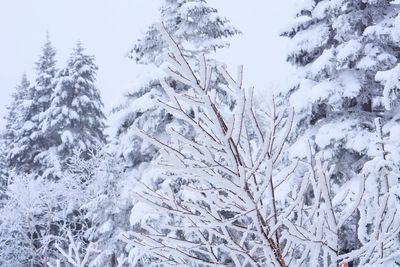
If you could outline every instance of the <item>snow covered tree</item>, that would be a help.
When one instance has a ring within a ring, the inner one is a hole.
[[[67,234],[68,240],[67,238],[68,244],[68,248],[69,249],[65,250],[57,244],[56,245],[57,250],[60,252],[62,260],[58,259],[52,260],[56,263],[54,265],[51,263],[48,264],[49,267],[61,267],[61,261],[65,266],[66,262],[72,267],[81,267],[92,266],[92,263],[90,261],[91,256],[99,252],[95,247],[94,243],[91,243],[85,248],[82,247],[82,242],[75,240],[70,230]]]
[[[34,85],[31,87],[25,76],[13,97],[13,102],[9,108],[9,113],[7,118],[6,133],[6,143],[10,148],[7,159],[10,168],[15,168],[17,172],[24,173],[35,173],[39,175],[44,171],[42,163],[38,157],[42,152],[48,149],[47,137],[43,135],[40,126],[41,121],[44,113],[49,107],[51,94],[53,93],[55,84],[55,78],[57,70],[55,58],[56,52],[50,41],[48,35],[39,59],[36,63],[36,70],[37,74]]]
[[[199,53],[205,54],[216,51],[216,49],[225,47],[229,45],[226,38],[232,37],[240,32],[237,29],[231,26],[229,20],[218,15],[218,11],[207,4],[205,0],[164,0],[160,9],[160,20],[168,31],[174,34],[175,39],[182,47],[183,54],[188,57],[192,57]],[[156,22],[149,27],[149,28],[142,38],[140,38],[131,50],[130,56],[135,59],[137,63],[146,64],[153,63],[159,66],[163,61],[163,52],[165,52],[168,46],[164,40]]]
[[[195,71],[184,57],[176,44],[166,33],[171,49],[168,59],[170,63],[165,69],[167,77],[160,79],[168,95],[168,101],[160,99],[158,103],[185,123],[171,123],[166,128],[166,133],[170,138],[165,141],[154,137],[142,130],[136,129],[138,135],[159,147],[158,170],[154,163],[152,173],[146,173],[139,180],[135,195],[145,207],[140,208],[145,211],[137,220],[141,227],[138,231],[127,232],[121,237],[127,242],[137,247],[139,251],[131,263],[134,267],[139,261],[145,265],[219,266],[340,266],[357,258],[367,266],[387,266],[397,256],[395,243],[398,238],[400,227],[398,201],[399,184],[395,173],[390,174],[392,188],[371,202],[379,208],[368,212],[377,212],[372,218],[374,230],[369,229],[365,234],[370,235],[360,247],[347,253],[340,251],[340,230],[344,224],[352,223],[351,216],[357,209],[362,210],[366,208],[364,204],[378,195],[366,192],[376,189],[376,183],[368,184],[366,176],[362,175],[342,185],[332,180],[335,170],[334,166],[311,155],[312,149],[304,150],[306,161],[294,160],[291,165],[282,168],[283,157],[293,121],[293,111],[278,110],[273,102],[267,107],[258,105],[252,90],[245,90],[242,85],[242,71],[240,67],[236,80],[222,68],[221,71],[230,85],[230,92],[237,103],[232,111],[215,101],[218,91],[209,85],[211,69],[202,57],[199,71]],[[168,76],[186,83],[192,89],[182,93],[168,85]],[[371,221],[371,216],[360,216],[359,225],[366,218]],[[185,128],[190,128],[194,135],[187,137]],[[378,136],[378,145],[382,144],[382,138]],[[383,220],[375,219],[381,215],[385,215]],[[381,169],[383,177],[389,173]],[[154,183],[153,179],[160,179],[160,183]],[[310,192],[314,197],[309,199]]]
[[[56,58],[55,60],[56,52],[49,39],[49,34],[47,34],[47,39],[42,49],[42,54],[36,64],[36,76],[34,88],[34,98],[32,103],[32,107],[34,116],[35,127],[32,132],[31,136],[36,152],[35,161],[39,169],[37,171],[39,175],[43,174],[46,170],[48,166],[43,157],[43,155],[49,148],[50,143],[49,140],[49,133],[43,132],[41,126],[45,116],[45,112],[49,109],[52,95],[55,89],[57,77]]]
[[[160,20],[169,32],[173,32],[178,42],[187,56],[193,55],[198,52],[206,54],[228,46],[227,39],[239,33],[237,29],[231,26],[227,19],[218,15],[217,10],[211,7],[203,0],[164,0],[161,5],[159,21],[151,25],[142,38],[138,40],[130,52],[129,56],[135,59],[137,63],[147,65],[154,65],[158,66],[163,62],[162,57],[167,46],[157,26]],[[135,166],[142,162],[151,160],[157,151],[154,147],[138,138],[132,132],[132,125],[138,125],[154,134],[163,132],[165,126],[172,118],[169,114],[155,105],[154,100],[159,97],[165,95],[163,89],[159,83],[157,70],[153,70],[134,86],[133,90],[126,95],[122,104],[114,109],[114,115],[116,122],[115,129],[118,140],[117,153],[125,158],[131,165]],[[179,87],[185,91],[185,86],[177,82],[173,87]]]
[[[400,56],[398,48],[396,21],[399,13],[399,6],[388,0],[343,0],[337,1],[323,0],[321,1],[305,1],[301,3],[295,21],[283,35],[291,38],[291,47],[287,60],[299,69],[300,78],[293,87],[286,92],[281,92],[295,109],[297,126],[293,136],[296,141],[292,151],[293,155],[303,150],[309,139],[316,151],[322,153],[325,159],[337,167],[333,178],[342,183],[348,181],[363,171],[364,163],[376,157],[370,152],[374,151],[375,133],[374,119],[381,116],[385,122],[393,119],[393,112],[387,112],[386,108],[395,95],[395,88],[385,72],[396,67]],[[346,238],[341,238],[343,251],[357,246],[356,227],[351,229],[343,229]]]
[[[327,160],[323,162],[320,156],[313,156],[311,147],[305,153],[306,160],[296,160],[282,169],[281,161],[285,151],[293,120],[293,111],[278,110],[272,101],[271,105],[258,105],[252,90],[245,90],[242,85],[242,71],[240,67],[236,80],[222,68],[221,70],[230,86],[230,93],[236,101],[233,113],[222,104],[215,101],[216,88],[210,87],[210,69],[204,58],[199,59],[202,67],[196,72],[170,37],[166,32],[166,39],[170,42],[169,65],[164,68],[167,76],[160,79],[168,96],[167,102],[160,98],[159,104],[175,116],[181,118],[185,123],[171,123],[165,128],[169,139],[161,140],[140,129],[136,129],[138,135],[159,147],[160,153],[152,172],[137,180],[136,196],[141,204],[140,218],[136,219],[142,228],[124,233],[122,239],[138,248],[135,258],[131,259],[131,265],[142,264],[200,266],[342,266],[356,259],[366,266],[386,266],[398,256],[396,244],[400,229],[400,214],[398,210],[399,175],[389,169],[396,169],[390,162],[384,163],[388,168],[375,168],[377,164],[371,164],[364,173],[341,185],[334,177],[336,170]],[[343,225],[354,223],[351,216],[358,210],[368,210],[356,223],[362,225],[364,219],[373,225],[362,230],[366,238],[359,248],[344,253],[340,246],[340,233]],[[171,77],[186,83],[192,90],[182,92],[170,87],[168,82]],[[385,157],[382,135],[378,132],[377,144],[383,160],[390,160]],[[375,193],[377,189],[376,183],[367,181],[387,177],[380,182],[383,193]],[[378,216],[370,216],[368,212],[376,213],[365,203],[372,203],[378,211]],[[369,176],[368,171],[381,172],[379,176],[374,173]],[[194,135],[184,135],[188,128]],[[398,133],[398,127],[393,130],[393,134]],[[383,186],[388,180],[391,185]]]
[[[61,190],[56,183],[42,179],[37,178],[35,174],[25,174],[19,175],[15,173],[10,173],[11,180],[6,191],[6,199],[3,200],[3,205],[0,210],[1,217],[0,222],[0,264],[3,266],[45,266],[45,263],[51,254],[51,245],[57,238],[57,234],[59,226],[58,221],[62,212],[59,208],[60,206],[60,199],[65,200],[65,198],[59,198],[65,191]]]
[[[292,47],[288,57],[289,62],[297,66],[303,76],[297,85],[288,92],[290,101],[299,115],[298,122],[300,127],[296,135],[303,136],[312,136],[316,149],[325,151],[325,156],[331,157],[333,162],[337,162],[338,172],[338,179],[348,180],[355,173],[359,173],[365,161],[369,158],[367,154],[369,144],[374,140],[374,118],[382,116],[384,99],[383,86],[376,81],[377,72],[389,69],[394,67],[399,56],[396,41],[392,34],[394,20],[398,13],[398,7],[385,0],[373,1],[325,1],[308,1],[301,8],[292,27],[283,34],[292,38]]]
[[[400,125],[392,125],[389,137],[383,136],[383,131],[380,118],[375,119],[376,128],[375,157],[364,164],[362,172],[359,179],[364,180],[365,185],[365,189],[358,208],[360,216],[358,224],[358,238],[362,247],[343,256],[348,261],[359,258],[358,261],[360,266],[394,266],[400,264],[400,253],[398,253],[400,246],[399,237],[400,225],[398,222],[400,218],[399,210],[400,204],[400,185],[399,181],[400,173],[399,155],[398,150],[400,143],[398,136]]]
[[[100,144],[104,144],[106,140],[104,133],[105,125],[104,120],[105,118],[102,110],[103,104],[101,100],[99,91],[95,85],[97,67],[94,62],[94,57],[85,54],[85,50],[80,42],[78,42],[69,59],[66,67],[59,72],[58,77],[57,85],[51,97],[51,103],[44,115],[41,125],[42,130],[50,146],[49,150],[44,152],[43,156],[57,172],[57,168],[63,169],[68,158],[72,156],[75,149],[80,149],[83,156],[90,148]]]
[[[42,53],[39,59],[36,63],[36,69],[37,75],[35,81],[35,90],[36,92],[34,105],[37,110],[36,113],[41,114],[49,108],[51,99],[51,95],[53,94],[56,83],[55,80],[57,73],[56,62],[55,58],[56,52],[49,39],[49,37],[47,34],[47,39],[42,49]],[[38,118],[39,124],[42,118],[39,114]]]
[[[31,135],[36,126],[33,110],[33,101],[35,93],[35,89],[31,87],[26,75],[23,75],[20,85],[16,87],[12,102],[8,108],[8,114],[6,118],[6,129],[3,138],[8,152],[6,155],[6,164],[9,170],[15,169],[18,172],[30,172],[33,165],[35,154],[35,148],[33,140],[31,139]]]
[[[21,114],[23,113],[22,107],[29,94],[30,83],[27,78],[26,74],[23,74],[20,84],[15,88],[15,92],[12,95],[12,100],[11,104],[7,107],[8,113],[6,117],[5,116],[6,122],[6,130],[3,136],[7,145],[8,146],[12,145],[15,141],[17,136],[17,131],[22,127],[23,123]]]
[[[0,145],[1,149],[1,171],[0,177],[1,183],[0,187],[3,194],[6,188],[8,172],[17,167],[21,167],[21,163],[22,157],[27,155],[16,150],[22,149],[17,146],[18,139],[21,138],[22,129],[28,112],[26,104],[29,99],[30,89],[30,84],[27,78],[26,74],[22,75],[21,83],[15,89],[15,91],[12,95],[12,103],[7,107],[8,113],[6,117],[6,123],[4,132],[1,137]]]

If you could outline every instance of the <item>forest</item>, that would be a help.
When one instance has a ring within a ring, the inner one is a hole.
[[[49,32],[34,65],[35,75],[32,79],[24,73],[14,89],[0,137],[0,267],[110,267],[183,266],[192,267],[226,266],[237,267],[294,267],[298,266],[355,267],[400,266],[400,2],[385,0],[301,0],[297,5],[295,14],[279,35],[289,43],[285,58],[297,75],[286,74],[290,82],[269,90],[247,86],[245,66],[229,66],[217,59],[216,52],[228,48],[233,37],[246,34],[205,0],[160,0],[158,18],[127,46],[127,56],[133,64],[145,65],[150,71],[141,74],[135,83],[109,111],[105,109],[98,84],[98,64],[85,43],[78,41],[64,64],[57,59],[57,52]]]

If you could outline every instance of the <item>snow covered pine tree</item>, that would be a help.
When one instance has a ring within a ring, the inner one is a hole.
[[[63,252],[54,246],[56,242],[60,248],[67,238],[67,233],[73,233],[78,240],[84,239],[83,222],[87,219],[80,212],[85,193],[82,185],[85,181],[79,180],[71,171],[66,171],[66,164],[75,153],[86,158],[93,147],[105,144],[104,127],[104,117],[99,93],[94,84],[96,67],[93,57],[85,55],[82,46],[78,44],[67,64],[67,68],[60,72],[56,81],[55,51],[48,39],[42,49],[42,55],[36,64],[37,74],[34,87],[31,87],[25,76],[13,96],[14,100],[9,109],[5,142],[10,148],[8,155],[9,177],[0,211],[0,256],[0,266],[47,266],[50,260]],[[56,175],[57,179],[48,179]]]
[[[23,154],[19,150],[23,148],[17,146],[21,144],[20,140],[25,130],[24,125],[29,115],[28,103],[32,101],[30,93],[32,92],[31,89],[30,84],[25,73],[23,76],[22,75],[21,83],[15,88],[15,92],[12,94],[12,100],[11,104],[7,107],[8,111],[6,118],[6,123],[4,135],[2,137],[4,141],[5,147],[8,147],[7,151],[8,152],[4,151],[5,155],[6,166],[9,171],[13,169],[21,170],[26,168],[21,168],[24,161],[22,158]]]
[[[366,162],[376,156],[375,134],[376,130],[374,122],[375,118],[382,117],[384,123],[393,120],[393,114],[385,109],[386,104],[394,95],[395,90],[389,81],[385,88],[380,82],[388,81],[381,72],[395,67],[400,56],[398,48],[398,22],[399,6],[387,0],[345,0],[335,1],[324,0],[320,1],[305,1],[301,3],[299,11],[293,24],[283,35],[290,37],[292,45],[287,60],[297,67],[301,78],[293,88],[283,93],[295,109],[297,130],[292,134],[297,141],[292,152],[301,151],[309,139],[316,151],[322,153],[324,158],[336,166],[334,178],[340,185],[352,179],[357,180]],[[343,252],[355,249],[358,245],[356,217],[343,229],[340,247]]]
[[[104,124],[105,117],[102,110],[103,104],[101,100],[99,91],[95,86],[97,66],[95,65],[93,56],[86,55],[82,45],[79,41],[71,54],[66,67],[59,72],[58,77],[57,85],[50,99],[51,103],[44,115],[42,120],[41,127],[44,134],[48,137],[47,141],[50,145],[49,149],[41,156],[46,159],[49,168],[45,175],[61,176],[61,172],[66,166],[68,160],[79,149],[82,156],[89,153],[90,149],[105,143],[107,138],[104,136],[105,122]]]
[[[6,139],[12,138],[5,143],[10,147],[7,159],[9,167],[14,169],[18,173],[34,173],[38,176],[42,174],[45,168],[40,159],[40,154],[48,149],[48,144],[46,137],[42,133],[40,125],[43,114],[49,107],[50,103],[50,97],[54,90],[55,84],[55,78],[57,70],[55,66],[56,63],[55,58],[56,52],[47,35],[47,39],[42,49],[42,53],[36,64],[37,77],[34,84],[31,88],[26,81],[21,84],[21,89],[17,89],[20,93],[16,92],[7,120],[7,134]],[[14,138],[9,137],[12,131]],[[13,111],[13,109],[18,109],[18,111]]]

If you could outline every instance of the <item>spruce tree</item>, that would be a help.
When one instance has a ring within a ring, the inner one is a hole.
[[[380,82],[381,72],[395,67],[400,56],[397,42],[393,35],[395,18],[398,14],[398,7],[387,0],[369,1],[362,0],[320,1],[305,1],[300,9],[292,26],[283,34],[291,39],[291,49],[288,55],[288,61],[298,68],[301,75],[295,86],[281,93],[294,107],[297,114],[297,125],[294,138],[298,140],[292,148],[292,153],[299,154],[306,150],[309,142],[312,148],[331,164],[335,164],[335,182],[342,184],[358,177],[367,161],[374,157],[376,129],[373,119],[380,117],[390,120],[385,104],[388,95]],[[357,247],[357,240],[355,223],[353,227],[344,227],[341,242],[341,250],[346,251]]]
[[[94,57],[86,54],[82,45],[79,41],[71,54],[65,68],[60,71],[57,77],[57,85],[50,99],[51,103],[45,113],[41,124],[41,128],[51,146],[47,152],[47,160],[57,169],[55,165],[59,162],[61,170],[64,168],[67,161],[78,149],[82,155],[89,152],[91,148],[97,145],[105,143],[106,139],[104,135],[105,124],[104,121],[105,117],[102,110],[103,104],[101,100],[99,91],[95,84],[96,80],[96,72],[98,68],[95,64]]]

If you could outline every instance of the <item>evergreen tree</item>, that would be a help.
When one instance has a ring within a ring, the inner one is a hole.
[[[6,144],[10,147],[7,159],[10,168],[14,168],[19,173],[35,173],[39,175],[43,172],[45,167],[41,159],[42,153],[48,149],[47,136],[44,136],[39,125],[43,117],[44,113],[49,107],[51,94],[54,90],[56,71],[57,73],[55,57],[56,52],[47,35],[47,40],[43,46],[39,59],[36,63],[36,71],[37,75],[34,85],[31,87],[25,76],[13,97],[13,101],[9,109],[6,128]]]
[[[187,57],[192,57],[197,54],[214,52],[219,48],[223,48],[229,46],[227,39],[239,33],[237,29],[230,25],[229,20],[218,15],[218,11],[214,8],[210,7],[205,0],[164,0],[160,9],[160,20],[168,32],[174,35],[174,40],[182,46],[182,50]],[[151,25],[143,37],[138,40],[132,49],[130,55],[137,63],[146,64],[152,63],[158,65],[162,63],[163,59],[163,51],[165,51],[168,45],[162,37],[160,31],[156,23]]]
[[[47,39],[42,49],[42,54],[39,59],[36,63],[36,69],[37,75],[35,81],[35,87],[36,91],[35,100],[35,108],[37,109],[37,113],[41,114],[49,108],[50,104],[50,99],[56,85],[55,80],[57,73],[56,62],[55,58],[56,52],[49,39],[49,37],[47,34]],[[42,119],[42,116],[38,116],[39,123]]]
[[[15,91],[12,95],[12,103],[7,107],[8,113],[5,118],[6,122],[4,133],[2,134],[0,143],[1,147],[0,155],[1,155],[0,162],[1,166],[0,177],[2,190],[6,188],[8,172],[12,169],[18,167],[21,162],[19,161],[23,155],[17,150],[19,149],[16,145],[24,124],[27,111],[24,107],[28,98],[30,91],[30,83],[27,78],[26,74],[23,74],[20,84],[15,89]]]
[[[35,87],[32,111],[34,115],[35,127],[31,135],[35,148],[37,151],[35,158],[35,162],[39,168],[37,171],[39,175],[45,172],[48,167],[49,167],[44,156],[49,148],[49,137],[46,132],[43,132],[40,126],[43,122],[46,112],[50,106],[51,96],[55,89],[57,72],[55,56],[56,56],[56,52],[49,39],[49,35],[47,33],[47,39],[42,49],[42,54],[36,64],[36,69],[37,75],[35,81]]]
[[[308,140],[316,152],[322,153],[324,158],[336,166],[335,179],[342,184],[361,173],[365,162],[374,157],[375,126],[373,121],[377,117],[384,117],[387,121],[391,116],[385,109],[384,103],[389,95],[378,81],[380,77],[379,72],[395,67],[400,56],[397,42],[393,35],[395,18],[398,14],[398,7],[387,0],[366,0],[318,1],[305,1],[297,14],[295,22],[283,35],[291,38],[292,47],[287,58],[301,73],[301,78],[293,88],[283,93],[294,107],[297,114],[297,125],[295,136],[298,140],[293,147],[292,152],[305,151]],[[343,234],[347,237],[341,239],[341,250],[349,250],[357,245],[356,230],[355,226],[343,229]]]
[[[26,75],[23,75],[20,85],[16,87],[14,94],[12,95],[13,99],[11,104],[8,108],[8,114],[6,118],[6,128],[4,136],[4,142],[8,152],[6,155],[6,164],[9,170],[14,169],[18,172],[29,172],[33,164],[35,153],[33,149],[33,142],[30,137],[35,127],[33,112],[33,98],[35,89],[31,87]]]
[[[51,97],[51,103],[44,115],[41,125],[44,136],[49,137],[46,142],[49,142],[51,147],[46,153],[47,160],[57,169],[56,163],[60,161],[60,168],[63,169],[64,165],[71,156],[79,149],[82,154],[88,153],[90,149],[96,145],[105,143],[106,139],[103,132],[105,128],[104,121],[105,117],[102,110],[103,104],[101,100],[99,91],[95,85],[97,67],[94,61],[94,56],[86,55],[82,44],[78,42],[69,59],[66,67],[59,72],[57,79],[57,85]]]

